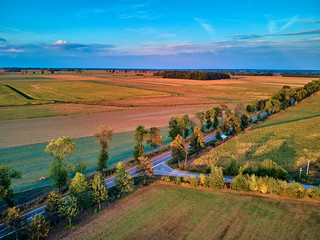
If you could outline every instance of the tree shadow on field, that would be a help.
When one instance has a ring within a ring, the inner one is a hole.
[[[284,137],[279,139],[275,138],[273,139],[274,134],[272,133],[271,133],[261,139],[261,141],[251,149],[247,152],[246,156],[247,160],[261,162],[267,159],[270,159],[289,171],[293,171],[294,169],[295,164],[296,160],[296,151],[294,147],[295,140],[294,135],[292,135],[288,137]],[[265,145],[263,144],[268,144],[268,141],[272,141],[273,140],[284,140],[281,145],[278,146],[280,147],[275,147],[261,154],[256,154],[259,149],[259,147]]]

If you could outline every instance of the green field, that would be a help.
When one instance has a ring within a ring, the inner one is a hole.
[[[199,165],[212,163],[220,166],[227,167],[233,157],[241,164],[248,162],[260,162],[266,159],[271,159],[290,171],[297,170],[300,166],[305,167],[309,158],[313,162],[320,158],[319,145],[320,147],[320,94],[316,94],[298,105],[272,117],[259,125],[253,130],[244,133],[211,150],[208,154],[194,161],[194,163]]]
[[[52,157],[44,151],[47,143],[38,144],[0,149],[1,164],[5,164],[11,166],[13,169],[20,170],[23,178],[19,180],[14,180],[12,185],[15,192],[19,192],[50,185],[51,183],[49,180],[40,182],[33,182],[43,176],[48,178],[48,170]],[[110,142],[108,166],[115,165],[118,161],[131,158],[134,144],[134,132],[124,132],[122,133],[115,133],[113,140]],[[100,148],[93,137],[75,139],[76,149],[70,158],[70,162],[81,160],[85,161],[89,163],[88,173],[96,170],[97,159]],[[163,142],[168,143],[172,139],[168,137],[168,128],[160,128],[162,136],[164,137]],[[146,146],[146,151],[150,151],[152,149],[148,146]]]
[[[51,101],[66,102],[91,101],[109,100],[133,98],[138,98],[160,96],[166,96],[169,94],[154,91],[116,86],[80,81],[45,81],[11,82],[5,83],[11,87],[34,99],[35,102],[39,102],[46,103]],[[2,84],[1,85],[0,91],[4,92],[6,90],[9,92],[6,94],[1,94],[0,106],[11,104],[14,105],[25,104],[33,102],[13,90],[9,88],[5,89],[6,85]],[[22,101],[24,97],[25,101]]]
[[[244,195],[237,193],[211,191],[164,185],[153,185],[139,190],[130,196],[113,205],[101,213],[82,217],[82,221],[75,229],[58,233],[53,233],[50,239],[126,239],[254,239],[277,239],[319,239],[320,233],[320,203],[270,198],[259,196]]]

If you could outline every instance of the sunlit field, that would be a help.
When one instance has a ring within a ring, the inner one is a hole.
[[[289,171],[297,170],[300,166],[305,166],[310,159],[313,164],[320,156],[319,148],[320,144],[320,136],[319,132],[320,126],[320,110],[319,106],[320,100],[320,94],[316,94],[293,107],[271,117],[271,118],[260,124],[253,130],[241,134],[212,150],[206,155],[197,159],[194,163],[199,165],[210,163],[225,167],[229,165],[231,159],[234,158],[241,164],[252,161],[253,162],[257,161],[260,162],[266,159],[270,159],[279,164]]]
[[[173,186],[161,185],[154,185],[139,190],[132,195],[111,206],[101,213],[82,218],[82,222],[74,230],[64,231],[52,235],[50,239],[172,239],[277,239],[317,239],[320,233],[320,212],[319,203],[314,203],[294,200],[278,199],[257,196],[243,195],[239,193],[217,192]]]

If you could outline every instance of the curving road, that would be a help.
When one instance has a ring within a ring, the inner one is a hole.
[[[155,175],[176,176],[182,177],[186,174],[188,177],[195,176],[199,177],[200,173],[194,173],[177,170],[171,168],[166,164],[171,158],[171,151],[168,151],[151,159],[150,162],[152,163]],[[26,213],[22,217],[28,220],[26,221],[31,221],[32,217],[36,215],[44,213],[45,205],[40,207]],[[4,224],[0,224],[0,239],[12,233]],[[116,185],[114,176],[105,179],[104,182],[108,189]],[[209,142],[215,138],[216,133],[214,132],[204,137],[205,143]],[[134,177],[139,176],[136,172],[136,166],[126,171]],[[313,185],[308,185],[302,184],[306,190],[312,187],[318,187]],[[229,181],[231,182],[234,178],[226,176],[225,178],[226,182]],[[260,115],[265,117],[266,113],[265,112]],[[252,119],[253,121],[257,119],[255,115]]]

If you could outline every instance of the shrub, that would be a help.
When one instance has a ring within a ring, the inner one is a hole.
[[[231,185],[231,188],[235,190],[249,191],[249,185],[248,181],[246,177],[242,175],[237,175],[234,179]]]
[[[224,173],[225,175],[234,176],[238,175],[239,169],[238,163],[236,159],[233,158],[230,162],[229,166],[225,169]]]
[[[309,197],[316,199],[320,199],[320,187],[314,188],[316,187],[314,187],[309,189],[305,192],[307,193]]]
[[[183,182],[188,183],[190,182],[190,180],[188,176],[186,175],[184,175],[183,180]]]
[[[178,185],[182,184],[181,183],[181,178],[180,177],[176,177],[175,179],[175,183]]]
[[[247,178],[249,186],[249,190],[252,191],[257,191],[258,189],[258,187],[256,177],[253,173],[251,176],[247,175]]]
[[[195,176],[191,176],[190,179],[190,183],[193,187],[197,187],[198,185],[198,178]]]
[[[199,177],[199,184],[203,186],[208,187],[208,179],[205,175],[201,173]]]
[[[285,189],[285,194],[290,197],[297,198],[301,198],[305,197],[306,193],[304,187],[299,183],[293,181],[287,185],[286,191]]]
[[[224,180],[223,174],[221,169],[217,167],[213,167],[210,174],[208,181],[208,183],[209,187],[215,189],[219,189],[223,188],[225,183],[225,178]]]
[[[165,182],[170,182],[170,180],[171,180],[169,176],[166,176],[164,179]]]

